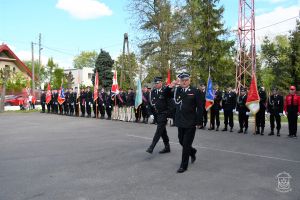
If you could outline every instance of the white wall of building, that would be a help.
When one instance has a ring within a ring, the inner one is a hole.
[[[93,68],[84,68],[82,69],[66,69],[65,68],[64,73],[68,73],[71,72],[74,78],[74,82],[73,87],[75,87],[82,84],[86,86],[92,86],[92,76],[94,72],[93,73]]]

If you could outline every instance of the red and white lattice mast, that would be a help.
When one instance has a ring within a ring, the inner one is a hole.
[[[239,93],[241,87],[246,87],[250,84],[252,73],[256,71],[256,53],[255,30],[255,15],[254,0],[239,0],[239,7],[238,30],[238,44],[237,55],[236,78],[236,88]]]

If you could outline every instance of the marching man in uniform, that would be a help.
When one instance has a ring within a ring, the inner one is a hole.
[[[202,116],[203,108],[203,102],[200,97],[200,92],[195,88],[190,86],[190,74],[186,73],[182,73],[178,75],[179,80],[172,82],[170,86],[167,87],[165,91],[168,95],[172,96],[172,88],[179,83],[180,85],[179,87],[175,88],[173,97],[176,105],[175,124],[178,128],[178,134],[179,142],[183,148],[182,151],[182,158],[180,166],[176,173],[183,173],[188,169],[189,157],[191,157],[191,162],[194,163],[196,159],[196,154],[197,150],[191,146],[195,136],[196,126],[200,125]]]

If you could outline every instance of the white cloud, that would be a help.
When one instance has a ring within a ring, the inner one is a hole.
[[[258,0],[258,2],[262,2],[275,3],[279,3],[286,2],[289,0]]]
[[[58,0],[56,7],[58,8],[66,11],[71,15],[76,18],[84,20],[87,19],[93,19],[104,16],[111,16],[112,14],[112,10],[107,6],[103,3],[100,2],[96,0]]]
[[[269,36],[271,38],[277,35],[282,34],[287,34],[289,30],[291,30],[295,29],[296,23],[296,18],[293,17],[295,17],[299,16],[300,4],[285,8],[281,7],[278,7],[270,12],[266,13],[256,16],[255,22],[256,24],[256,39],[258,44],[260,44],[263,40],[265,36]],[[289,18],[293,18],[295,19],[288,20],[286,19],[291,19]],[[266,27],[270,25],[273,25],[269,27]],[[278,22],[282,22],[283,23],[278,23]],[[262,28],[265,27],[267,28]]]

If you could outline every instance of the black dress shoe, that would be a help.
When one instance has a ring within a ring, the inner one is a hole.
[[[177,173],[182,173],[186,171],[186,169],[180,167],[177,171]]]
[[[241,129],[237,132],[239,133],[243,133],[243,129]]]
[[[214,128],[208,128],[208,130],[214,130]]]
[[[218,128],[217,126],[216,131],[219,131],[219,127]]]
[[[230,132],[233,132],[233,128],[230,128]]]
[[[222,131],[227,131],[227,128],[223,128],[225,129],[222,129]]]
[[[165,148],[160,151],[159,150],[159,154],[170,153],[170,146],[168,145],[169,146],[165,146]],[[152,149],[152,151],[153,151],[153,150]]]
[[[195,154],[191,156],[191,163],[193,164],[196,160],[196,154]]]
[[[149,147],[146,151],[147,153],[152,154],[153,152],[153,148]]]

